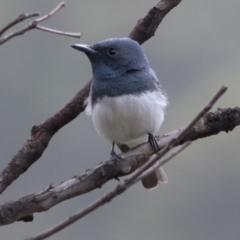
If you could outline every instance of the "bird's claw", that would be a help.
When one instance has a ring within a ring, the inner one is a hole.
[[[114,161],[119,163],[123,158],[119,155],[117,154],[113,151],[111,151],[110,156],[110,160]]]
[[[155,152],[158,152],[160,148],[159,147],[155,136],[154,136],[150,133],[148,133],[148,140],[151,146]]]

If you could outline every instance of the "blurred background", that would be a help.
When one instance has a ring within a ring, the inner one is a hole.
[[[101,240],[111,239],[116,240],[140,239],[183,240],[190,239],[233,240],[240,239],[240,187],[239,139],[240,127],[227,134],[223,133],[197,141],[165,166],[169,179],[169,183],[160,185],[157,189],[150,191],[143,189],[140,183],[112,201],[66,229],[48,239],[54,240],[96,239]],[[49,117],[67,103],[86,83],[91,77],[90,64],[86,56],[70,47],[73,43],[95,43],[106,38],[127,36],[140,18],[144,17],[150,8],[157,4],[157,0],[122,1],[66,0],[66,7],[53,17],[42,24],[47,27],[74,32],[82,32],[81,40],[34,30],[11,40],[0,47],[0,145],[1,153],[0,170],[4,168],[21,147],[29,136],[31,127]],[[239,106],[240,44],[239,16],[240,2],[236,0],[228,1],[199,1],[183,0],[181,4],[169,13],[161,24],[154,37],[143,45],[151,66],[156,72],[169,97],[170,105],[168,106],[166,119],[161,129],[160,135],[169,132],[186,125],[217,91],[224,84],[230,86],[227,92],[212,109]],[[97,134],[89,117],[82,113],[78,118],[59,131],[54,137],[42,157],[23,175],[8,188],[1,197],[0,204],[43,190],[51,183],[57,184],[85,171],[100,162],[109,158],[110,147]],[[33,223],[18,222],[1,228],[0,240],[18,240],[35,235],[73,214],[116,186],[118,181],[112,180],[101,188],[90,193],[59,204],[47,212],[35,214]],[[60,2],[56,0],[43,1],[23,0],[16,1],[0,0],[0,29],[23,12],[41,11],[45,15]],[[15,30],[25,25],[27,21],[11,29]]]

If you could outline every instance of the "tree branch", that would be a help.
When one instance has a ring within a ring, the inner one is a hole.
[[[113,190],[97,200],[91,204],[90,203],[87,207],[71,216],[68,219],[61,222],[53,227],[50,228],[37,236],[26,239],[24,240],[41,240],[45,239],[62,230],[78,220],[79,220],[85,216],[99,207],[110,201],[115,197],[126,191],[129,187],[139,181],[140,181],[144,175],[142,175],[142,177],[140,177],[134,181],[129,185],[126,184],[127,182],[120,184]],[[165,159],[164,162],[166,162],[170,160],[188,146],[189,146],[190,142],[186,142],[188,143],[183,144],[178,150],[174,152]],[[163,165],[161,161],[158,165],[159,165],[159,167]]]
[[[123,159],[120,164],[117,164],[113,161],[108,161],[101,163],[94,168],[87,171],[79,176],[76,176],[71,179],[56,186],[51,185],[41,192],[37,194],[29,195],[18,200],[6,203],[0,207],[0,225],[5,225],[37,212],[45,211],[63,201],[88,192],[100,187],[108,181],[117,177],[128,175],[143,165],[154,153],[148,143],[145,143],[133,149],[126,153],[122,154]],[[201,138],[217,134],[222,131],[228,132],[234,129],[235,127],[240,125],[240,108],[237,107],[232,109],[219,109],[214,112],[209,112],[194,125],[181,141],[177,143],[178,145]],[[158,138],[158,143],[161,149],[183,132],[185,128],[183,128]]]
[[[135,40],[141,44],[143,43],[152,37],[153,37],[159,25],[165,16],[175,7],[182,1],[180,0],[162,0],[155,6],[151,9],[149,11],[147,15],[142,19],[138,20],[137,24],[136,25],[130,34],[129,37]]]
[[[80,38],[81,34],[82,33],[75,33],[65,32],[48,28],[41,26],[38,25],[39,23],[48,19],[58,12],[62,8],[66,5],[62,2],[54,9],[49,13],[41,17],[36,19],[28,24],[18,31],[12,32],[6,35],[7,36],[0,37],[0,45],[4,43],[14,37],[21,35],[25,34],[24,33],[33,29],[37,29],[53,33],[67,36],[72,37]],[[28,18],[35,16],[39,16],[41,14],[39,13],[25,13],[27,14],[22,14],[16,19],[8,24],[1,30],[0,31],[0,36],[7,30],[18,23]]]
[[[86,84],[84,88],[78,92],[74,98],[59,111],[51,117],[39,125],[32,128],[31,135],[29,139],[25,142],[23,146],[7,166],[0,174],[0,194],[15,180],[22,174],[35,162],[40,158],[47,147],[53,135],[60,129],[68,123],[75,119],[85,108],[84,103],[85,100],[89,94],[90,87],[91,81]],[[168,12],[178,4],[182,0],[161,0],[154,8],[160,7],[161,11],[156,12],[155,17],[161,19],[158,25],[164,17]],[[148,27],[156,30],[156,25],[155,21],[149,21],[149,19],[152,19],[152,15],[151,10],[148,14],[144,19],[137,23],[139,29],[141,25],[144,26],[148,21]],[[147,35],[142,36],[134,34],[134,31],[128,36],[139,42],[140,44],[148,39]]]
[[[42,13],[38,12],[33,12],[35,13],[27,13],[21,14],[14,20],[8,24],[1,30],[0,31],[0,35],[1,37],[3,33],[15,25],[25,20],[26,19],[33,17],[39,16]]]

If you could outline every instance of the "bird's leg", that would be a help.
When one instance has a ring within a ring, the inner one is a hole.
[[[122,160],[122,157],[117,154],[114,150],[115,142],[112,143],[112,148],[110,154],[110,156],[111,160],[115,161],[119,162],[118,161]]]
[[[155,152],[158,152],[159,151],[159,147],[155,136],[154,136],[150,133],[148,133],[148,141]]]

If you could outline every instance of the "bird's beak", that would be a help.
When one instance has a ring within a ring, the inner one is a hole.
[[[75,45],[70,46],[75,49],[83,52],[87,54],[93,54],[97,52],[89,45],[81,44],[73,44]]]

